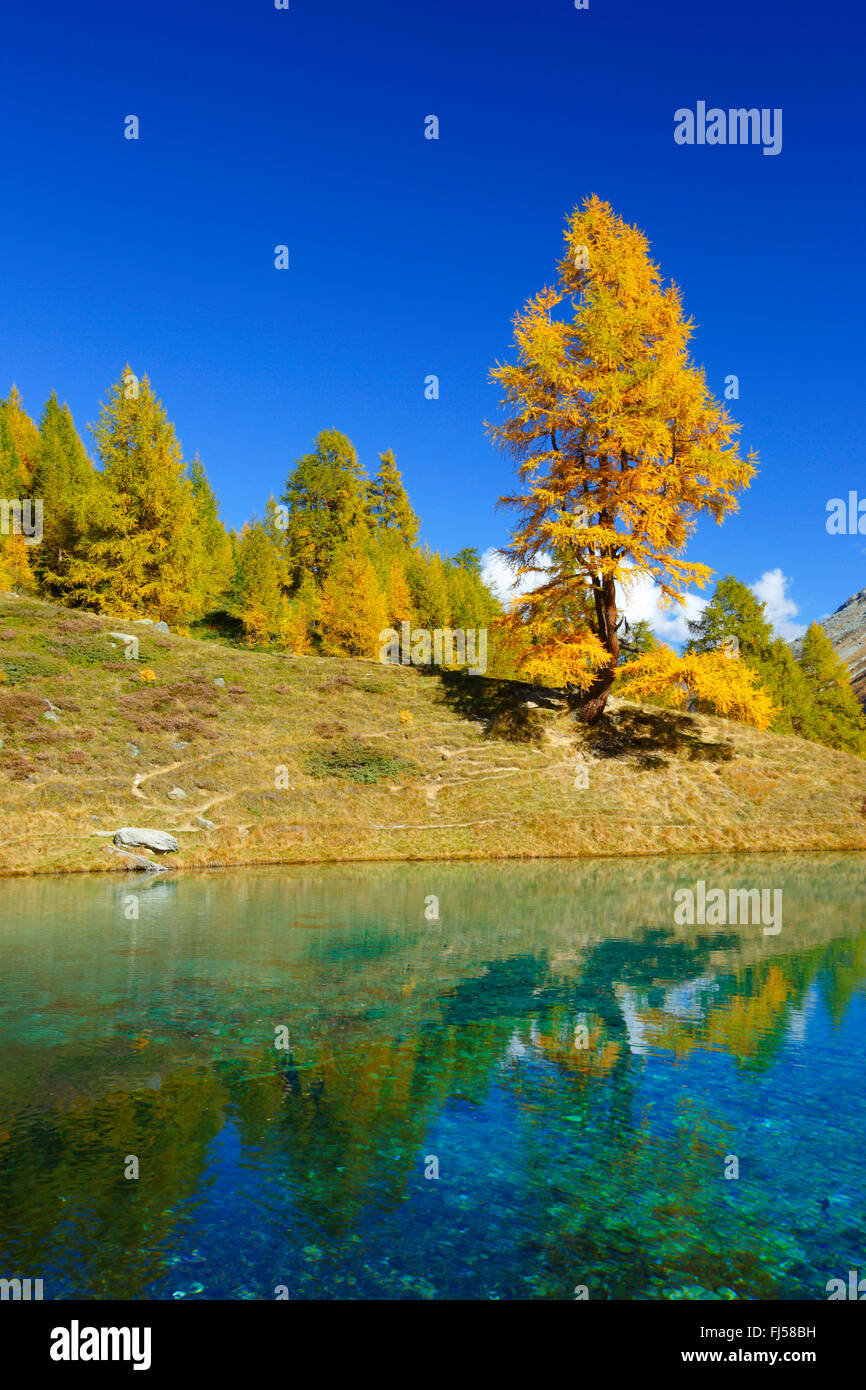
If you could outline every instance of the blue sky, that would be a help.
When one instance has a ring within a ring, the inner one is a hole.
[[[0,394],[16,381],[33,415],[53,387],[69,404],[83,433],[126,361],[153,380],[189,456],[200,453],[231,525],[262,508],[322,427],[345,430],[372,471],[380,451],[393,447],[430,545],[449,551],[504,543],[509,519],[492,507],[512,483],[512,465],[488,443],[483,424],[498,408],[488,368],[510,352],[510,318],[554,273],[566,211],[594,191],[646,232],[665,277],[676,279],[698,328],[693,351],[719,396],[729,373],[739,376],[742,443],[759,451],[762,472],[724,527],[701,523],[688,554],[750,583],[779,569],[802,622],[823,615],[864,585],[865,537],[826,534],[826,502],[856,489],[865,497],[861,8],[745,0],[710,7],[669,0],[594,0],[581,12],[568,0],[442,0],[434,6],[383,0],[294,0],[285,12],[266,1],[134,5],[48,2],[7,11],[0,60],[0,122],[6,207],[1,227]],[[678,146],[673,139],[675,110],[707,106],[783,109],[783,148],[775,157],[754,146]],[[274,245],[289,246],[290,270],[274,270]],[[123,139],[126,115],[140,117],[140,140]],[[439,116],[440,140],[424,140],[424,118]],[[424,399],[427,374],[440,377],[440,400]]]

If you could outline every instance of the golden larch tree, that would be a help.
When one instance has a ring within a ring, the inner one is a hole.
[[[346,655],[358,657],[373,657],[378,655],[382,631],[388,628],[388,603],[365,547],[365,537],[358,528],[336,553],[331,569],[322,586],[319,611],[322,637],[322,652],[326,655]]]
[[[624,592],[639,576],[649,576],[670,601],[680,601],[687,585],[707,581],[709,568],[683,559],[683,549],[702,512],[720,521],[737,507],[736,493],[754,477],[756,456],[741,457],[736,440],[739,427],[707,389],[704,372],[690,360],[693,325],[684,316],[680,291],[674,284],[664,287],[645,236],[594,195],[569,216],[556,285],[544,288],[514,320],[517,363],[498,364],[491,374],[503,390],[508,419],[489,428],[498,443],[511,452],[518,465],[520,492],[500,499],[520,515],[511,543],[504,551],[519,576],[533,575],[538,586],[515,603],[508,621],[521,627],[530,645],[525,669],[531,677],[569,685],[580,716],[592,724],[603,712],[619,659],[617,587]],[[573,312],[559,312],[567,301]]]

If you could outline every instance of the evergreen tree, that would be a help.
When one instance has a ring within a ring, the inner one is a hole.
[[[808,737],[832,747],[846,750],[863,756],[866,752],[866,719],[852,688],[848,668],[838,656],[825,632],[817,623],[812,623],[804,637],[799,663],[813,699],[806,732]]]
[[[369,513],[375,527],[386,530],[395,529],[409,547],[414,544],[419,528],[419,521],[412,508],[392,451],[380,454],[381,467],[368,488]]]
[[[456,557],[446,568],[451,623],[456,628],[467,630],[489,629],[502,612],[501,604],[484,583],[479,567],[457,563]]]
[[[192,488],[194,506],[193,533],[195,541],[194,571],[196,583],[195,610],[204,614],[213,611],[225,596],[235,568],[231,541],[220,519],[217,499],[207,477],[202,463],[197,454],[189,467],[188,473]]]
[[[689,622],[690,639],[684,650],[690,654],[724,650],[732,637],[737,640],[737,648],[743,657],[757,661],[765,658],[772,643],[772,629],[765,617],[765,605],[741,582],[731,574],[718,581],[712,597],[697,620]]]
[[[39,445],[33,473],[34,495],[43,499],[44,540],[34,553],[34,567],[41,591],[54,598],[61,599],[67,596],[69,565],[74,558],[81,558],[91,493],[96,485],[96,475],[67,406],[59,403],[56,393],[52,392],[44,408],[39,427]]]
[[[795,735],[808,738],[812,736],[809,731],[813,723],[813,702],[812,693],[803,670],[787,642],[781,638],[776,638],[770,645],[765,654],[755,665],[759,673],[761,684],[772,700],[777,712],[771,727],[774,732]]]
[[[200,614],[196,568],[195,500],[174,429],[146,376],[141,379],[137,395],[128,390],[129,367],[114,385],[93,432],[102,466],[88,506],[82,553],[71,560],[68,571],[69,589],[78,602],[127,619],[145,614],[175,624]]]
[[[291,584],[296,588],[305,573],[311,573],[320,584],[328,572],[337,548],[345,543],[350,533],[360,525],[366,525],[367,492],[368,480],[350,440],[338,431],[326,430],[317,435],[315,452],[298,460],[288,479],[282,501],[288,509],[287,525],[283,542]]]
[[[481,560],[477,549],[466,547],[459,551],[453,558],[453,563],[471,573],[480,577],[482,571]]]
[[[239,540],[236,568],[230,591],[230,611],[242,621],[247,642],[251,645],[265,645],[273,639],[282,640],[289,613],[280,578],[280,560],[265,527],[261,521],[255,519],[243,528]]]
[[[444,629],[451,625],[451,611],[446,572],[441,556],[425,550],[413,552],[407,564],[407,576],[418,626],[431,632],[437,629]]]
[[[659,642],[648,620],[639,620],[633,624],[626,624],[624,632],[620,639],[620,661],[631,660],[659,646]]]

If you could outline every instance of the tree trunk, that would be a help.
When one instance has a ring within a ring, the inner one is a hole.
[[[608,696],[615,677],[619,656],[615,580],[611,577],[605,577],[595,593],[595,600],[598,630],[598,636],[610,655],[610,661],[600,669],[589,689],[576,695],[571,704],[580,720],[590,725],[596,723],[604,712]]]

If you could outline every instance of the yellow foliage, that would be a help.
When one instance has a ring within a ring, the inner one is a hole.
[[[413,723],[413,716],[411,712],[405,710],[399,712],[399,718],[402,723],[407,725]]]
[[[242,611],[242,618],[245,644],[252,646],[259,646],[266,645],[270,642],[271,626],[268,617],[262,606],[254,601],[249,601]]]
[[[387,628],[388,606],[386,598],[380,587],[375,570],[359,541],[355,540],[339,552],[321,590],[320,611],[322,630],[322,650],[325,655],[343,655],[373,657],[378,654],[381,632]]]
[[[392,624],[398,626],[404,621],[413,622],[411,593],[409,587],[403,562],[399,557],[395,557],[391,564],[388,576],[388,602]]]
[[[546,590],[539,590],[524,596],[516,602],[502,623],[505,629],[513,634],[516,662],[520,674],[539,684],[557,687],[569,685],[581,691],[589,689],[598,672],[610,659],[604,645],[563,595],[547,586]]]
[[[776,711],[769,696],[758,683],[758,674],[738,657],[730,657],[719,651],[679,656],[668,646],[660,645],[621,668],[620,696],[627,699],[652,702],[653,698],[663,694],[675,708],[683,708],[691,696],[715,712],[766,731]]]
[[[8,536],[0,536],[0,590],[20,592],[27,592],[35,590],[36,586],[30,563],[29,549],[23,535],[12,534]]]
[[[689,357],[693,326],[684,316],[680,292],[674,283],[663,289],[661,273],[649,257],[649,243],[641,230],[626,223],[595,195],[569,216],[556,286],[543,289],[513,320],[518,361],[497,365],[491,375],[500,384],[508,419],[489,429],[518,464],[519,493],[499,500],[520,514],[508,553],[519,576],[538,576],[540,584],[533,601],[542,605],[547,622],[557,617],[563,632],[544,638],[528,669],[538,673],[560,671],[587,689],[586,671],[599,653],[596,645],[566,638],[565,630],[593,633],[608,657],[596,670],[595,698],[603,697],[614,678],[618,657],[617,588],[648,575],[667,598],[677,600],[688,585],[707,581],[709,568],[683,559],[684,547],[702,513],[719,522],[737,508],[736,493],[754,477],[756,458],[737,451],[738,426],[708,390],[704,373]],[[508,617],[512,627],[527,621],[525,604]],[[557,313],[569,303],[572,315]]]
[[[156,673],[151,668],[144,668],[140,671],[139,676],[140,680],[146,683],[151,683],[157,679]]]

